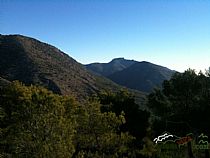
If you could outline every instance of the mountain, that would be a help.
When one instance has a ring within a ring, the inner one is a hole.
[[[84,66],[66,54],[55,47],[32,38],[27,37],[20,35],[0,35],[0,83],[6,83],[7,81],[11,81],[18,80],[28,85],[32,84],[44,86],[55,93],[60,94],[66,95],[70,94],[78,98],[84,98],[99,91],[104,89],[111,90],[119,89],[121,87],[111,81],[102,77],[96,76],[87,71]]]
[[[162,82],[165,80],[169,80],[174,72],[174,71],[171,70],[165,67],[164,67],[147,62],[139,62],[121,71],[119,71],[109,76],[108,77],[108,78],[117,83],[126,87],[133,89],[139,90],[145,92],[150,92],[156,87],[161,87]]]
[[[169,80],[172,75],[175,71],[169,69],[165,67],[153,64],[149,62],[143,61],[144,62],[139,62],[132,60],[127,60],[123,58],[115,58],[117,59],[113,59],[110,63],[96,64],[92,64],[86,65],[86,68],[90,70],[90,71],[94,71],[110,79],[116,83],[126,87],[129,88],[148,93],[152,91],[155,87],[161,87],[162,82],[165,80]]]
[[[133,60],[126,60],[123,58],[115,58],[117,59],[113,59],[111,62],[107,63],[94,63],[86,65],[85,66],[87,69],[97,74],[104,76],[108,76],[124,69],[125,69],[135,63],[137,62]]]

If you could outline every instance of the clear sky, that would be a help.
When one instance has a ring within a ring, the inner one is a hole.
[[[133,59],[139,61],[147,61],[167,67],[181,72],[189,68],[200,70],[208,69],[210,65],[210,0],[0,0],[0,34],[20,34],[36,38],[53,45],[57,47],[81,63],[85,64],[93,62],[109,62],[112,58],[119,57],[124,57],[128,59]]]

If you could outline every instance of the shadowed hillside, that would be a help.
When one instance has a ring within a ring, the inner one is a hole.
[[[55,47],[32,38],[27,37],[19,35],[0,35],[0,72],[1,80],[0,84],[5,82],[3,81],[11,81],[18,80],[28,85],[32,84],[44,86],[55,93],[59,94],[68,95],[72,95],[78,98],[85,98],[91,95],[103,90],[112,91],[119,91],[122,87],[114,83],[110,80],[97,75],[92,74],[85,69],[84,66],[66,54]],[[144,99],[144,94],[139,92],[135,92],[140,100]]]
[[[1,77],[0,78],[0,88],[3,86],[7,86],[7,85],[11,83],[9,81],[4,79]]]
[[[150,92],[156,87],[160,87],[163,81],[165,80],[169,80],[175,71],[173,71],[165,67],[164,67],[147,62],[143,61],[144,62],[140,62],[132,60],[127,60],[123,58],[117,58],[110,61],[112,62],[106,63],[95,63],[86,65],[85,67],[89,70],[97,74],[99,74],[110,79],[116,83],[126,87],[129,88],[145,92]]]
[[[169,80],[174,72],[174,71],[171,70],[165,67],[164,67],[147,62],[139,62],[137,63],[132,65],[126,69],[123,70],[115,73],[107,77],[110,79],[115,82],[119,84],[127,87],[133,89],[139,90],[145,92],[150,92],[156,87],[161,87],[163,81],[165,80]]]
[[[0,76],[8,81],[19,80],[29,85],[30,84],[40,85],[45,87],[51,90],[56,93],[61,94],[72,94],[78,97],[85,97],[90,95],[104,88],[113,89],[118,86],[110,82],[107,83],[106,79],[102,79],[94,76],[85,70],[82,65],[77,62],[72,58],[58,49],[48,44],[39,41],[35,39],[23,36],[17,35],[0,35]],[[101,85],[104,81],[107,84]]]

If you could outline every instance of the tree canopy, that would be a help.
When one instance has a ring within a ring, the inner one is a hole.
[[[194,70],[189,69],[183,73],[175,73],[169,81],[164,81],[162,89],[155,89],[152,93],[148,95],[148,100],[147,105],[150,109],[152,113],[152,117],[153,123],[152,125],[154,134],[159,136],[162,132],[167,131],[176,135],[181,136],[185,136],[189,133],[193,133],[194,136],[198,136],[199,134],[204,133],[208,135],[210,132],[210,116],[209,118],[210,110],[210,80],[209,73],[204,74],[201,72],[196,74]],[[187,145],[188,151],[188,155],[190,158],[194,158],[192,148],[191,142],[188,142]],[[209,153],[206,148],[205,153],[206,158],[209,157]],[[201,155],[197,156],[201,158]]]
[[[136,138],[127,132],[121,131],[120,128],[126,121],[123,113],[117,114],[110,111],[105,112],[101,112],[101,106],[98,100],[87,101],[82,105],[76,101],[70,96],[61,96],[53,93],[41,87],[33,86],[26,86],[19,82],[15,82],[0,90],[0,157],[54,157],[58,158],[67,157],[73,157],[77,158],[84,157],[131,157],[136,154],[130,149],[130,143]]]

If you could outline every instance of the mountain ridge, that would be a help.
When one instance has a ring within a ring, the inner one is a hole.
[[[102,76],[100,76],[90,73],[83,65],[79,63],[74,59],[57,48],[47,43],[42,42],[34,38],[28,37],[21,35],[0,35],[0,87],[13,81],[18,80],[22,82],[27,85],[35,85],[42,86],[58,94],[65,95],[71,95],[79,100],[83,100],[103,90],[115,92],[125,88]],[[129,90],[133,93],[135,93],[136,97],[140,102],[144,102],[145,98],[145,94],[141,92],[137,91]]]
[[[110,79],[116,83],[125,87],[137,90],[148,93],[152,91],[154,88],[158,87],[160,88],[163,81],[165,80],[169,80],[172,75],[175,71],[171,70],[166,67],[159,65],[146,61],[141,61],[141,62],[133,60],[129,60],[122,58],[114,58],[116,59],[112,59],[112,61],[108,63],[104,63],[100,65],[100,63],[96,64],[91,64],[85,65],[87,69],[94,72],[99,74]],[[105,67],[107,71],[111,70],[111,73],[104,73],[102,68],[100,72],[99,69],[100,71],[100,67]],[[119,69],[113,68],[113,64],[109,63],[113,63],[114,60],[115,66],[116,67],[120,67]],[[122,63],[127,66],[124,66],[126,67],[121,66],[121,62]]]

